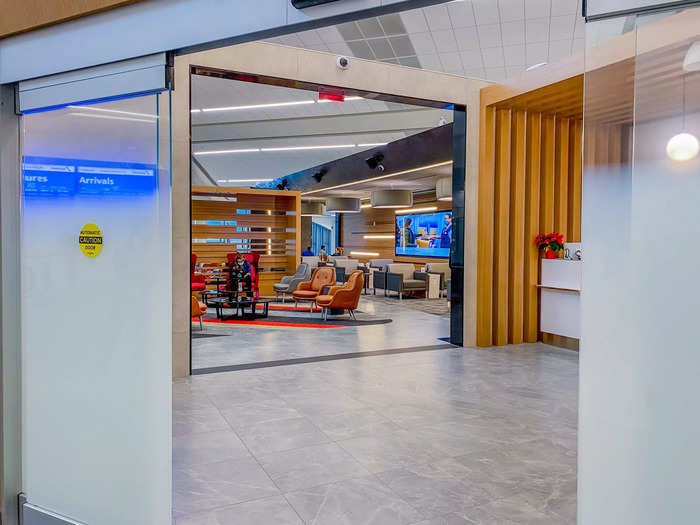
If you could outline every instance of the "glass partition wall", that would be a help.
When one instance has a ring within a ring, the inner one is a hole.
[[[170,165],[169,96],[166,92],[97,103],[82,103],[23,115],[21,123],[22,145],[22,271],[23,487],[28,503],[24,514],[50,512],[81,522],[105,525],[170,523],[171,475],[171,316]]]
[[[697,447],[700,425],[695,417],[689,417],[698,400],[697,316],[700,311],[697,238],[700,231],[700,159],[698,155],[700,119],[700,9],[621,18],[587,24],[584,125],[583,234],[586,262],[583,275],[579,458],[579,523],[596,524],[694,522],[700,509],[696,493],[700,456]]]

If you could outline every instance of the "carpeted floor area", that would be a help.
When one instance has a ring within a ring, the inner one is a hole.
[[[422,297],[405,296],[400,301],[397,295],[384,296],[382,291],[377,291],[377,295],[370,294],[362,297],[367,301],[379,304],[390,305],[393,307],[403,307],[434,315],[446,317],[450,317],[450,309],[446,298],[434,299],[426,299]]]

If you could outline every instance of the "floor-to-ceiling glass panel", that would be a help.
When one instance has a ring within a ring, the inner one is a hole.
[[[73,105],[22,116],[23,170],[22,206],[23,487],[30,504],[85,523],[105,525],[158,525],[170,522],[171,463],[171,387],[170,145],[168,92],[99,103]]]

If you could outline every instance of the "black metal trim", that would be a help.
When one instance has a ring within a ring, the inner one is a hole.
[[[582,7],[582,15],[587,23],[592,22],[625,16],[647,14],[696,6],[700,5],[700,1],[696,0],[687,1],[683,0],[666,3],[661,3],[649,6],[621,10],[608,13],[588,16],[587,13],[587,0],[583,0]]]
[[[448,343],[444,343],[435,345],[371,351],[344,353],[283,360],[268,361],[235,365],[227,365],[223,366],[198,369],[192,370],[192,375],[201,375],[215,373],[254,369],[293,365],[338,360],[405,353],[410,353],[448,349],[454,348],[455,345]]]
[[[291,5],[297,9],[302,9],[315,6],[323,5],[329,3],[339,1],[337,0],[291,0]]]
[[[452,144],[453,171],[452,176],[452,240],[450,250],[451,285],[450,310],[450,340],[452,344],[463,347],[464,335],[464,262],[465,240],[465,195],[467,115],[465,106],[455,105],[453,113]]]

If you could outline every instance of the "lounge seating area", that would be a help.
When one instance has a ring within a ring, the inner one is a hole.
[[[374,272],[374,294],[378,288],[383,289],[386,296],[388,292],[394,292],[398,294],[399,299],[402,299],[404,294],[413,293],[420,291],[425,293],[428,273],[415,270],[415,266],[411,263],[393,263],[386,266],[387,271]]]
[[[280,282],[273,285],[273,289],[277,298],[281,297],[283,303],[286,296],[291,295],[296,291],[301,283],[309,280],[311,276],[311,268],[308,263],[302,263],[298,266],[294,275],[283,277]]]

